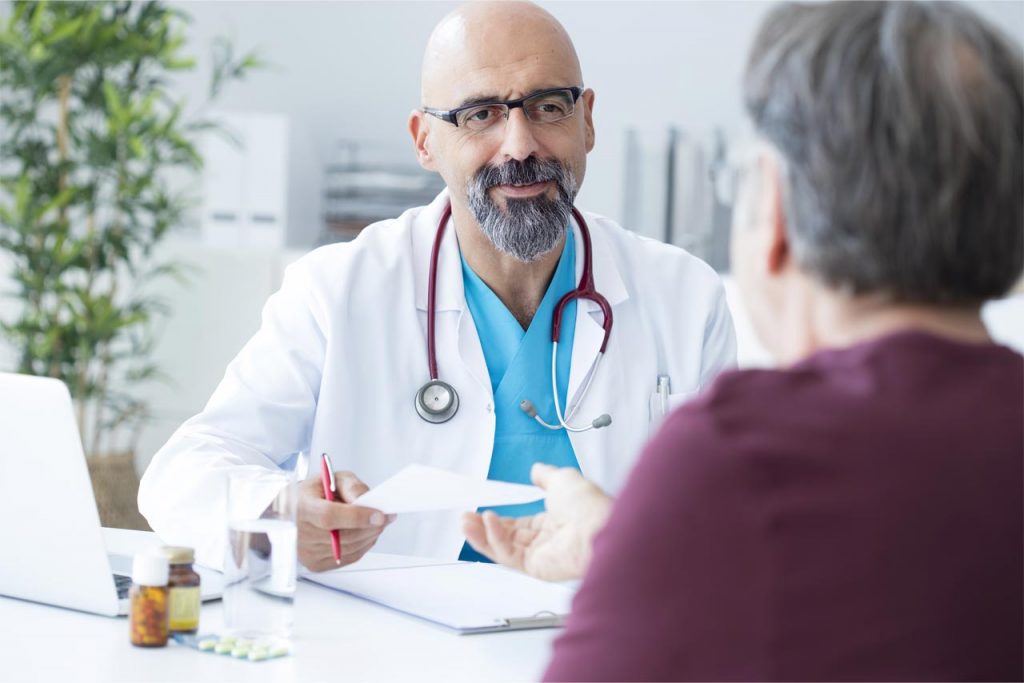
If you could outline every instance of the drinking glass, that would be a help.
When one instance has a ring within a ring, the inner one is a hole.
[[[225,630],[228,635],[253,641],[254,646],[289,646],[292,638],[293,608],[297,577],[297,485],[294,471],[257,470],[246,468],[229,474],[227,497],[228,541],[224,565],[225,588],[223,597]]]

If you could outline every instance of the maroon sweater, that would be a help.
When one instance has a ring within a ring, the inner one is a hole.
[[[963,344],[908,331],[842,350],[822,352],[785,371],[738,371],[723,375],[703,397],[673,413],[644,452],[594,546],[594,557],[545,677],[549,680],[1022,680],[1024,667],[1024,358],[1004,347]]]

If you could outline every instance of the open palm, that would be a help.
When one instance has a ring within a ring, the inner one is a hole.
[[[533,482],[546,491],[546,511],[532,516],[516,518],[501,517],[489,511],[482,514],[468,513],[464,519],[464,530],[470,543],[477,551],[498,563],[518,569],[538,578],[549,580],[562,580],[582,577],[590,560],[592,537],[603,525],[611,505],[611,499],[595,485],[585,479],[574,469],[535,465],[532,471]]]

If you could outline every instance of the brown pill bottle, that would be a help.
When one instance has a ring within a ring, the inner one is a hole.
[[[133,562],[132,581],[130,592],[130,636],[132,645],[143,647],[161,647],[166,645],[168,641],[169,592],[168,585],[169,566],[167,558],[163,553],[150,553],[136,555]]]
[[[201,600],[200,593],[201,576],[193,569],[194,553],[193,548],[178,546],[166,546],[162,548],[170,564],[168,585],[169,591],[169,633],[194,633],[198,631]]]

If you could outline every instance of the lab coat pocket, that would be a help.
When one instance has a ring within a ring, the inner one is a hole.
[[[649,398],[649,426],[648,437],[653,436],[666,416],[674,410],[697,396],[699,389],[694,389],[690,391],[668,394],[667,400],[658,392],[652,393]]]

